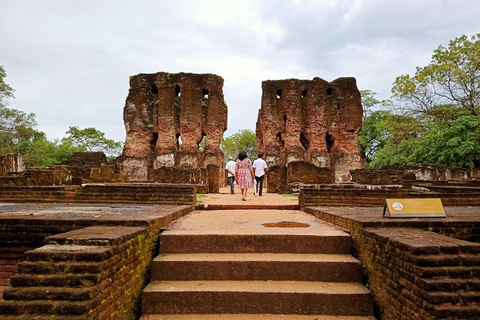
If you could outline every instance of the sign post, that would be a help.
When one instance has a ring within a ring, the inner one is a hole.
[[[384,216],[392,218],[447,218],[440,198],[425,198],[423,199],[386,199],[383,215]]]

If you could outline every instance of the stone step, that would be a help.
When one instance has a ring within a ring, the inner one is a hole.
[[[307,315],[285,314],[177,314],[175,315],[167,314],[161,315],[145,315],[140,318],[140,320],[193,320],[191,319],[200,320],[376,320],[373,316],[369,317],[357,316],[341,316],[319,315]]]
[[[340,231],[328,232],[316,234],[268,234],[264,233],[260,234],[193,234],[165,231],[160,238],[160,252],[165,253],[303,253],[334,254],[351,254],[351,239],[348,234]]]
[[[227,253],[223,254],[213,253],[201,254],[161,254],[154,259],[152,267],[152,280],[156,281],[165,280],[181,281],[194,280],[285,280],[308,281],[349,282],[362,282],[362,267],[360,262],[350,255],[316,254],[291,254],[253,253]]]
[[[360,284],[350,283],[287,281],[154,281],[143,290],[142,305],[143,315],[152,314],[235,314],[239,313],[246,314],[314,314],[348,316],[373,316],[373,305],[367,288]]]

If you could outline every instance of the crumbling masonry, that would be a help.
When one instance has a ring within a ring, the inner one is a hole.
[[[268,186],[268,192],[282,191],[283,186],[294,183],[305,183],[309,184],[324,183],[338,183],[351,181],[349,170],[364,168],[364,162],[360,155],[358,144],[358,135],[362,122],[362,112],[361,97],[354,78],[340,78],[331,82],[325,81],[319,77],[312,80],[303,80],[293,79],[273,81],[269,80],[262,83],[262,100],[257,122],[257,133],[258,152],[266,154],[264,158],[270,166]]]
[[[207,192],[217,192],[223,180],[223,153],[220,148],[221,139],[227,127],[227,107],[224,101],[223,90],[223,77],[211,74],[196,74],[184,73],[172,74],[161,72],[153,74],[140,74],[130,78],[130,88],[124,110],[124,119],[126,131],[125,146],[120,161],[121,173],[133,180],[153,180],[157,182],[180,182],[204,184]]]

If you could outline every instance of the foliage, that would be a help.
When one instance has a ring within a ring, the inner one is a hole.
[[[37,124],[33,113],[27,114],[19,110],[8,108],[8,99],[14,97],[14,89],[9,86],[5,81],[6,75],[5,69],[0,65],[0,154],[17,153],[17,144],[22,140],[31,138],[35,132],[35,128]]]
[[[421,124],[415,118],[408,116],[394,114],[390,111],[380,110],[371,113],[364,121],[359,134],[359,144],[361,152],[371,167],[377,167],[386,164],[395,164],[391,163],[379,162],[378,157],[387,150],[395,149],[405,141],[409,141],[421,136],[425,130]],[[393,160],[392,158],[392,162],[399,162]]]
[[[370,168],[377,168],[387,165],[403,166],[417,164],[436,164],[469,168],[480,167],[480,34],[469,38],[464,35],[450,42],[447,48],[440,46],[435,50],[429,65],[425,67],[418,67],[414,76],[404,75],[397,77],[392,89],[393,97],[403,104],[399,114],[389,111],[368,112],[359,135],[359,144]],[[374,92],[366,90],[366,96],[361,98],[368,104],[378,104]]]
[[[453,104],[469,112],[470,114],[480,116],[480,33],[469,38],[464,35],[449,42],[448,47],[439,46],[434,52],[430,64],[424,67],[418,67],[414,76],[404,75],[397,77],[392,90],[393,96],[406,104],[406,109],[417,116],[430,115],[435,106]]]
[[[371,112],[371,108],[381,103],[382,102],[378,100],[374,97],[377,93],[370,90],[360,90],[362,104],[363,110],[363,119],[365,119]]]
[[[225,159],[228,159],[229,156],[232,156],[235,160],[237,157],[239,152],[243,150],[247,152],[249,158],[254,160],[257,156],[257,148],[256,135],[252,130],[244,129],[237,132],[228,137],[222,139],[221,148],[224,153]]]
[[[463,115],[455,119],[449,119],[442,122],[437,122],[433,124],[433,128],[424,132],[424,134],[416,138],[403,140],[397,144],[393,143],[389,143],[383,148],[379,149],[374,158],[370,163],[370,167],[374,168],[378,168],[384,165],[392,165],[401,166],[417,164],[438,164],[450,167],[456,167],[471,168],[480,166],[480,120],[477,116],[467,115]]]
[[[24,160],[27,165],[41,167],[45,167],[61,163],[69,159],[72,152],[86,151],[83,147],[74,146],[68,141],[61,141],[57,139],[53,141],[48,140],[43,132],[36,132],[31,140],[22,140],[18,146],[18,152],[22,154]]]
[[[0,108],[0,154],[16,153],[18,152],[17,147],[20,141],[26,140],[30,140],[37,132],[35,128],[37,124],[34,113],[28,114],[22,111],[2,106]]]
[[[118,156],[122,151],[123,146],[122,142],[109,139],[106,138],[104,133],[92,127],[81,129],[76,126],[72,126],[74,127],[69,127],[69,129],[66,133],[67,137],[62,139],[62,143],[71,143],[72,146],[84,148],[87,151],[103,151],[106,155],[111,156]]]
[[[7,99],[9,98],[13,98],[14,96],[14,89],[9,86],[3,79],[7,77],[6,72],[3,66],[0,65],[0,108],[6,107],[7,103]]]

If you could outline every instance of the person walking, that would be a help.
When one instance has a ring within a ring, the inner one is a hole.
[[[235,179],[236,165],[234,161],[233,160],[233,156],[232,158],[230,155],[229,160],[226,164],[225,169],[227,170],[228,174],[228,183],[230,186],[231,194],[234,195],[234,183]]]
[[[257,192],[261,197],[262,195],[264,178],[267,171],[268,171],[268,167],[266,163],[262,158],[264,154],[258,153],[258,158],[254,161],[253,166],[253,167],[255,171],[255,178],[258,190],[254,190],[255,195]]]
[[[248,188],[251,188],[253,186],[254,174],[252,164],[250,160],[247,156],[247,151],[241,151],[238,156],[236,163],[236,168],[235,170],[237,183],[241,190],[242,194],[242,200],[246,202],[246,199]]]

